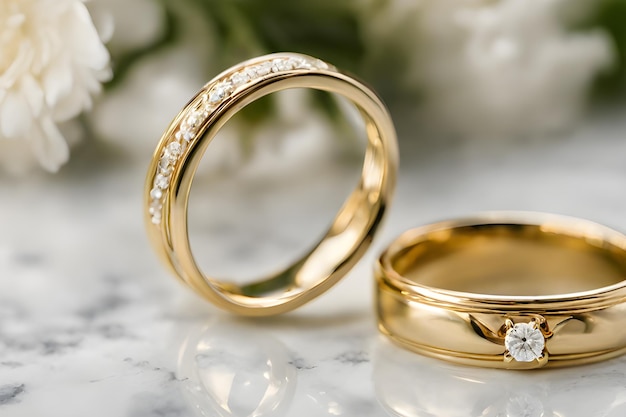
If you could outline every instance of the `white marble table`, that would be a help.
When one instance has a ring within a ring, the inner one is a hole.
[[[407,145],[415,128],[400,131],[404,141],[398,194],[384,228],[370,253],[336,288],[295,313],[265,320],[240,319],[215,310],[172,279],[156,260],[143,233],[141,191],[146,161],[129,161],[110,151],[97,150],[80,156],[59,176],[33,178],[17,183],[0,179],[0,417],[62,416],[66,417],[289,416],[534,417],[623,417],[626,413],[626,357],[596,365],[551,371],[509,372],[457,367],[409,353],[389,344],[376,330],[372,306],[372,260],[393,237],[410,226],[486,209],[519,209],[549,211],[585,217],[626,231],[626,119],[623,112],[603,112],[569,138],[529,143],[434,143],[427,146]],[[357,164],[332,162],[323,167],[301,169],[285,184],[280,175],[264,174],[215,183],[206,180],[207,196],[197,201],[197,244],[204,249],[202,259],[212,271],[249,273],[273,266],[260,263],[261,259],[279,260],[303,249],[319,232],[356,176]],[[274,188],[273,183],[282,184],[283,193]]]

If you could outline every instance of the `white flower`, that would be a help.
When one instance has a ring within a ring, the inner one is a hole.
[[[102,82],[110,76],[108,52],[99,37],[87,9],[82,0],[0,0],[0,144],[1,162],[11,162],[13,169],[20,168],[19,164],[28,164],[32,154],[42,167],[55,172],[69,158],[69,147],[57,124],[75,117],[92,105],[91,95],[100,91]],[[13,156],[24,159],[19,161],[14,160]],[[27,147],[31,152],[24,152]]]

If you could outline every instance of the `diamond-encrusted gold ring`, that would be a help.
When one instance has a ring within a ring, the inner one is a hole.
[[[518,212],[492,212],[468,218],[432,224],[405,232],[384,252],[376,266],[377,288],[376,303],[380,330],[399,345],[423,354],[463,364],[498,368],[527,369],[590,363],[626,353],[626,235],[589,221],[550,214]]]
[[[222,308],[241,315],[272,315],[288,311],[305,303],[323,292],[339,280],[360,258],[368,247],[388,205],[395,185],[397,166],[397,148],[395,131],[386,107],[374,92],[363,84],[321,60],[295,53],[279,53],[255,58],[228,69],[206,84],[173,120],[159,142],[148,171],[144,195],[146,226],[149,237],[160,257],[175,275],[200,295]],[[368,138],[361,180],[346,201],[323,238],[306,256],[295,261],[285,270],[247,285],[238,285],[207,275],[200,270],[191,251],[188,233],[188,201],[193,178],[205,151],[222,126],[242,108],[263,96],[289,88],[308,88],[330,92],[344,97],[354,104],[362,116]]]

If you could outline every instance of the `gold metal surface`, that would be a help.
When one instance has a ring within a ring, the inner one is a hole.
[[[200,91],[171,123],[157,147],[148,171],[145,190],[146,226],[150,240],[160,257],[173,273],[196,292],[216,305],[237,314],[256,316],[279,314],[293,309],[309,301],[325,291],[345,275],[367,250],[387,208],[395,185],[397,166],[397,148],[395,130],[385,106],[372,90],[353,78],[314,58],[297,54],[281,53],[256,58],[228,69],[211,81]],[[239,286],[206,274],[199,269],[190,246],[188,232],[188,201],[194,175],[209,144],[226,122],[245,106],[266,95],[290,88],[310,88],[337,94],[346,98],[356,106],[363,118],[368,138],[361,180],[340,210],[326,234],[305,257],[294,261],[290,267],[272,276],[262,277],[254,283]],[[159,163],[168,144],[176,140],[176,133],[188,115],[204,102],[218,84],[237,74],[247,74],[256,69],[258,75],[236,88],[213,108],[200,126],[196,135],[187,143],[180,139],[184,149],[170,175],[167,189],[163,190],[162,211],[151,217],[150,205],[156,203],[150,192],[158,181]]]
[[[494,212],[470,218],[438,223],[411,230],[403,234],[384,252],[376,266],[377,290],[376,304],[380,330],[402,346],[427,355],[469,365],[517,369],[560,366],[588,363],[620,355],[626,351],[626,236],[608,228],[585,220],[538,213]],[[515,323],[535,323],[545,337],[544,356],[529,362],[512,360],[504,344],[506,333]]]

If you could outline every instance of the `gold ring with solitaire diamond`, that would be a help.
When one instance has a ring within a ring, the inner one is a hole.
[[[614,357],[626,352],[626,235],[589,221],[557,215],[521,212],[492,212],[471,217],[428,225],[405,232],[384,252],[376,266],[377,290],[376,304],[380,330],[401,346],[426,355],[462,364],[497,368],[526,369],[584,364]]]
[[[206,84],[172,121],[159,142],[148,170],[144,194],[144,210],[148,235],[159,256],[172,272],[197,293],[220,307],[237,314],[255,316],[278,314],[294,309],[322,293],[342,278],[367,250],[387,208],[395,185],[397,166],[397,147],[395,129],[385,106],[373,91],[360,82],[322,61],[305,55],[290,53],[279,53],[255,58],[228,69]],[[347,199],[332,223],[317,245],[305,257],[293,261],[291,266],[273,275],[262,277],[250,284],[238,285],[206,274],[200,270],[192,253],[188,233],[188,202],[193,178],[205,151],[222,126],[242,108],[265,95],[289,88],[307,88],[325,91],[342,96],[354,104],[363,118],[368,141],[360,182]]]

